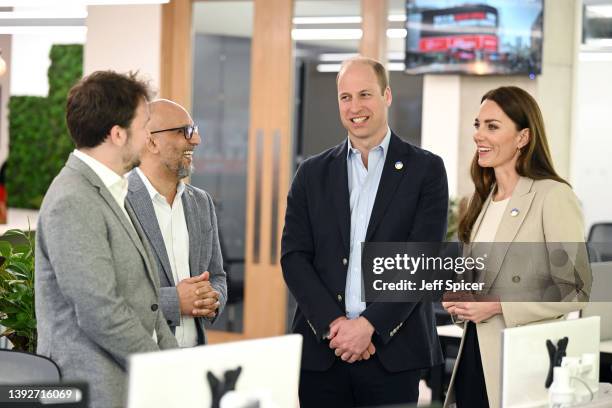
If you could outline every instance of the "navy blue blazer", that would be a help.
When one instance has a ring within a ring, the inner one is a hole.
[[[324,371],[331,367],[336,357],[323,337],[332,321],[345,314],[344,296],[350,246],[350,212],[347,165],[347,140],[339,145],[304,161],[297,171],[288,194],[286,215],[281,245],[282,249],[281,262],[284,278],[298,304],[291,329],[304,337],[302,361],[302,369]],[[392,133],[381,178],[366,235],[366,242],[439,242],[444,240],[447,222],[448,198],[447,178],[442,158],[405,142]],[[362,315],[376,328],[372,340],[376,348],[379,360],[388,371],[394,372],[411,369],[427,368],[443,362],[431,303],[376,303],[369,303]],[[404,163],[401,170],[394,168],[397,161]]]

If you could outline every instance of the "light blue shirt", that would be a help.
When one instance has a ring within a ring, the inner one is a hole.
[[[361,244],[365,241],[368,226],[382,173],[391,135],[390,128],[387,133],[381,144],[370,150],[368,154],[368,169],[364,166],[360,151],[352,146],[350,139],[348,139],[347,165],[348,177],[348,186],[350,201],[351,220],[350,233],[350,252],[345,291],[346,314],[349,319],[358,318],[367,306],[362,300],[361,248]]]

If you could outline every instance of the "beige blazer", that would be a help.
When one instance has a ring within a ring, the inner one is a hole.
[[[500,223],[495,238],[495,242],[506,243],[526,242],[567,243],[584,242],[584,228],[582,215],[577,198],[569,185],[552,180],[537,180],[521,177],[514,191]],[[569,312],[582,309],[586,303],[520,302],[505,302],[501,301],[502,313],[476,325],[486,386],[490,407],[501,407],[501,341],[503,329],[550,320],[563,318]],[[485,287],[489,287],[489,294],[495,294],[498,287],[514,284],[526,288],[543,288],[548,282],[539,280],[534,286],[533,277],[520,275],[523,268],[517,265],[518,257],[508,255],[497,257],[498,261],[488,265],[485,280]],[[463,335],[444,407],[455,407],[454,382],[464,343],[465,337]],[[474,225],[472,237],[476,235],[492,197],[491,193]],[[584,250],[569,255],[577,258],[575,263],[588,266],[585,247]],[[555,276],[555,271],[549,271],[550,282],[558,283],[565,280],[567,276]],[[584,271],[585,286],[590,289],[589,275]],[[519,210],[517,215],[511,216],[512,209]],[[544,250],[541,258],[547,258],[548,254]]]

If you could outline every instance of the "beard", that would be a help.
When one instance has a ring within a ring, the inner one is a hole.
[[[192,164],[190,162],[190,164],[186,166],[179,162],[177,169],[177,176],[180,180],[181,179],[188,177],[191,175],[194,169]]]
[[[189,164],[184,164],[183,159],[182,152],[176,152],[170,157],[162,158],[161,161],[162,164],[168,172],[176,177],[177,181],[189,177],[192,173],[194,168],[192,162],[189,162]]]
[[[137,167],[141,164],[141,157],[140,159],[141,152],[136,150],[132,145],[132,133],[128,128],[127,133],[127,141],[123,151],[122,152],[122,163],[126,173]]]

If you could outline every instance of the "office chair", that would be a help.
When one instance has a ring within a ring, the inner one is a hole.
[[[20,402],[13,405],[21,407],[42,408],[51,405],[55,408],[87,408],[89,404],[89,388],[86,382],[62,382],[61,370],[54,361],[46,357],[30,353],[5,349],[0,349],[0,385],[9,384],[22,386],[22,389],[28,389],[28,385],[32,389],[61,390],[71,390],[73,396],[65,401],[51,399],[44,400],[45,396],[36,396],[37,401]],[[13,406],[12,403],[6,406]]]
[[[612,261],[612,223],[606,222],[608,223],[596,223],[592,225],[589,231],[588,238],[590,252],[590,261],[603,262]],[[594,258],[591,253],[596,254]]]
[[[581,317],[599,316],[601,320],[600,329],[600,341],[605,342],[612,341],[612,302],[604,301],[610,298],[609,288],[612,287],[612,262],[597,262],[591,264],[591,269],[593,277],[593,286],[591,292],[591,302],[587,303],[580,313]],[[600,382],[612,382],[612,354],[602,350],[600,354]]]
[[[61,372],[57,364],[50,359],[46,357],[34,354],[18,351],[4,349],[0,349],[0,384],[16,384],[41,383],[58,383],[61,379]]]
[[[233,267],[241,265],[244,266],[244,258],[229,258],[227,250],[223,236],[220,230],[218,232],[220,245],[223,261],[223,267],[226,273],[227,293],[227,299],[225,308],[227,315],[227,330],[232,331],[236,328],[237,314],[239,311],[236,310],[238,305],[242,303],[244,299],[244,280],[236,276],[236,271]]]

